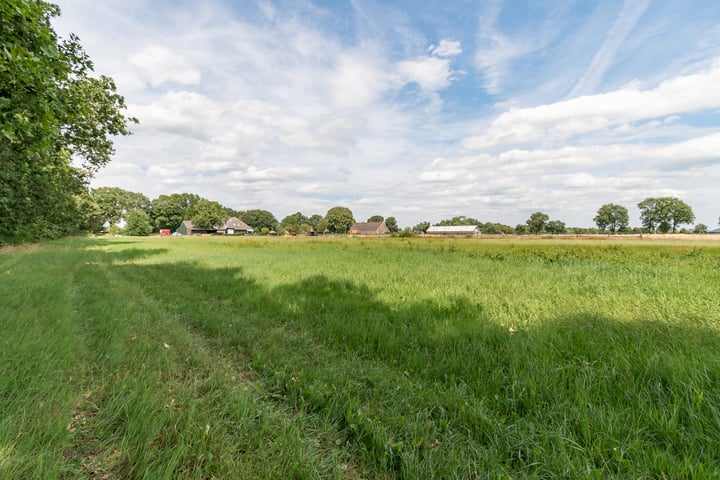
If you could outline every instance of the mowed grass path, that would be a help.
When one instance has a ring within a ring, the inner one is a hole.
[[[714,244],[456,240],[440,239],[204,238],[72,239],[0,253],[0,478],[720,478],[720,248]]]

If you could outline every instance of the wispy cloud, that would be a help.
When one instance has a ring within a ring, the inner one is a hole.
[[[625,39],[635,26],[642,15],[650,4],[651,0],[625,0],[621,10],[606,37],[602,45],[595,54],[589,67],[571,91],[570,96],[584,95],[595,91],[607,69],[611,66],[619,49]]]

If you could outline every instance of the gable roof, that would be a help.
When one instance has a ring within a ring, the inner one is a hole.
[[[359,222],[354,224],[350,227],[350,231],[355,231],[358,233],[377,233],[380,229],[382,225],[384,225],[383,221],[379,222]]]
[[[251,231],[254,229],[248,225],[244,222],[236,217],[229,217],[222,228],[227,229],[229,228],[240,231]]]
[[[711,230],[706,233],[715,234],[720,234],[720,228],[716,228],[716,229]]]

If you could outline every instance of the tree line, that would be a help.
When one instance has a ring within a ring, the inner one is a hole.
[[[140,193],[132,192],[115,187],[101,187],[90,191],[84,202],[85,213],[84,229],[94,232],[108,230],[112,233],[124,233],[130,235],[147,235],[162,229],[177,230],[183,221],[189,220],[196,226],[207,228],[219,227],[230,217],[237,217],[261,234],[272,232],[283,234],[300,235],[310,233],[346,233],[356,221],[352,212],[348,207],[338,206],[329,209],[325,215],[316,213],[308,215],[298,212],[285,216],[280,222],[270,211],[260,209],[236,210],[192,193],[178,193],[160,196],[152,200]],[[457,216],[434,223],[439,226],[468,225],[478,226],[482,234],[558,234],[571,233],[580,234],[603,233],[676,233],[680,225],[692,223],[695,219],[692,208],[683,201],[674,197],[649,197],[638,204],[642,227],[629,228],[629,210],[621,205],[611,203],[600,206],[593,220],[598,228],[567,227],[565,222],[555,219],[540,211],[532,213],[525,222],[514,227],[496,222],[483,222],[473,217]],[[425,233],[432,222],[421,222],[412,227],[400,228],[394,216],[372,215],[366,222],[385,222],[391,233]],[[696,224],[692,233],[706,233],[708,229],[704,224]],[[120,228],[121,219],[125,222],[124,229]],[[691,233],[685,229],[681,229],[680,233]]]
[[[583,233],[677,233],[679,225],[692,224],[696,219],[691,207],[679,198],[673,197],[649,197],[637,204],[639,210],[642,227],[629,228],[629,213],[627,208],[621,205],[612,203],[602,205],[593,220],[598,228],[567,227],[565,223],[559,220],[551,220],[548,214],[540,211],[532,213],[525,223],[519,224],[514,227],[494,222],[482,222],[472,217],[458,216],[435,223],[439,226],[464,225],[476,225],[483,234],[544,234]],[[680,229],[680,233],[708,233],[708,226],[699,222],[692,231]],[[431,226],[431,222],[420,222],[411,229],[416,232],[425,232]],[[720,217],[717,222],[720,226]]]
[[[142,236],[165,229],[176,231],[184,221],[189,220],[196,226],[206,228],[216,228],[232,217],[238,218],[250,226],[258,233],[265,234],[272,232],[283,234],[305,234],[313,232],[326,233],[347,233],[352,225],[356,222],[352,211],[348,207],[338,206],[329,209],[324,216],[316,213],[308,216],[298,212],[286,216],[280,221],[269,211],[261,209],[239,210],[224,206],[218,202],[206,199],[192,193],[177,193],[159,196],[151,201],[145,194],[129,191],[116,187],[100,187],[89,191],[83,203],[82,220],[83,229],[95,233],[107,231],[113,234],[123,233],[129,235]],[[385,222],[391,232],[399,232],[396,219],[392,216],[385,218],[380,215],[375,215],[367,219],[368,222]]]

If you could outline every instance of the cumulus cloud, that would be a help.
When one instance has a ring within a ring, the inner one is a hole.
[[[378,99],[389,86],[388,77],[385,72],[370,60],[353,54],[341,54],[338,58],[334,69],[328,73],[327,83],[334,105],[339,108],[355,109],[369,106]]]
[[[136,68],[140,77],[149,84],[154,87],[170,82],[194,85],[200,83],[201,77],[201,73],[188,62],[186,58],[168,48],[156,45],[152,45],[146,47],[129,57],[128,63]]]
[[[450,69],[450,63],[449,59],[433,57],[421,57],[416,59],[398,62],[397,70],[403,80],[408,83],[416,83],[422,90],[430,92],[445,89],[450,83],[452,73]]]
[[[439,57],[451,57],[456,56],[462,53],[461,42],[444,39],[442,39],[437,46],[432,45],[429,49],[431,54]]]
[[[484,149],[513,144],[523,144],[550,139],[564,139],[572,136],[640,120],[711,109],[720,107],[720,61],[716,61],[710,68],[691,75],[677,77],[664,81],[654,88],[643,90],[636,84],[608,93],[584,96],[550,104],[527,108],[512,108],[495,119],[487,130],[480,135],[464,139],[463,146],[468,149]]]
[[[225,109],[223,104],[199,93],[184,91],[170,91],[161,95],[148,104],[144,105],[129,104],[129,112],[140,120],[140,125],[137,129],[148,129],[196,139],[203,141],[209,141],[217,130],[218,124],[222,121],[221,116]]]

